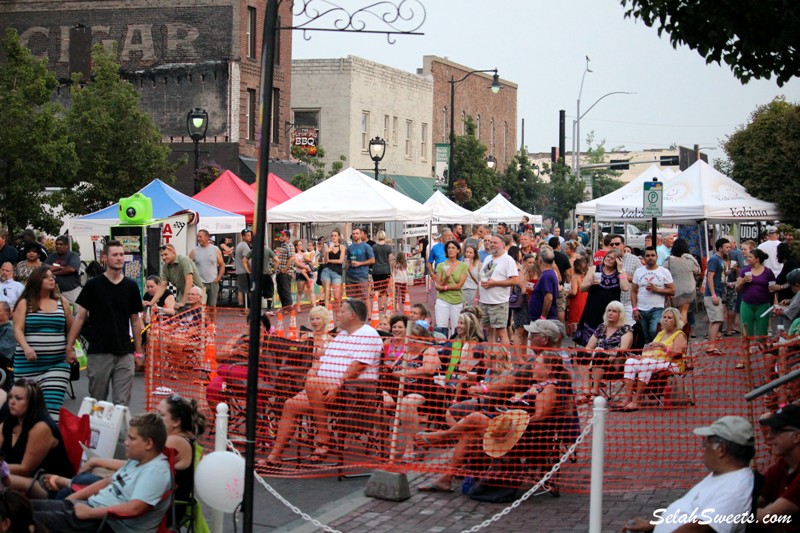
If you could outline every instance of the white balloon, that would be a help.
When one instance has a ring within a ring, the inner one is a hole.
[[[197,467],[194,478],[195,491],[199,499],[208,506],[227,513],[232,513],[242,501],[244,489],[245,463],[244,459],[231,452],[225,451],[217,451],[207,455],[202,459]]]

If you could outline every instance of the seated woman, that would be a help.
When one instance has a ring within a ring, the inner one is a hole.
[[[520,369],[530,377],[529,386],[522,394],[518,395],[507,406],[518,408],[524,405],[531,414],[529,426],[534,426],[550,419],[568,405],[569,395],[564,392],[570,390],[569,378],[559,354],[552,352],[544,352],[534,357],[532,362]],[[420,444],[433,446],[450,443],[456,439],[454,451],[450,462],[449,472],[442,475],[430,484],[419,487],[420,492],[452,492],[451,486],[453,473],[464,466],[470,457],[482,452],[482,444],[485,432],[491,419],[502,412],[494,409],[493,411],[475,411],[464,417],[454,426],[448,430],[418,434],[417,439]]]
[[[663,312],[661,323],[662,328],[653,341],[645,346],[641,356],[628,358],[625,363],[624,369],[625,399],[621,408],[622,412],[639,410],[642,393],[655,372],[666,370],[676,374],[682,373],[685,369],[685,363],[683,359],[687,346],[687,338],[682,330],[683,324],[679,310],[673,307],[668,307]]]
[[[9,394],[6,406],[7,414],[0,428],[0,449],[10,469],[10,488],[28,494],[33,488],[36,476],[40,470],[70,477],[74,471],[69,459],[56,423],[50,416],[47,410],[41,390],[35,381],[20,379],[15,382]]]
[[[390,318],[390,330],[392,337],[384,342],[384,351],[382,365],[383,368],[391,367],[403,354],[405,350],[407,329],[409,320],[405,315],[395,315]]]
[[[333,335],[329,330],[329,326],[331,319],[331,314],[325,306],[317,305],[312,308],[309,312],[309,320],[310,330],[306,331],[301,331],[300,341],[313,340],[313,352],[314,356],[313,360],[316,361],[321,357],[328,343],[333,339]]]
[[[171,316],[175,314],[175,308],[176,302],[175,297],[168,287],[156,304],[156,306],[152,306],[152,298],[156,293],[162,280],[157,275],[151,275],[147,277],[145,284],[145,293],[143,297],[143,306],[146,310],[149,306],[152,311],[163,315]]]
[[[444,376],[446,386],[451,387],[454,392],[453,398],[456,402],[464,395],[464,391],[470,386],[475,385],[483,375],[485,369],[483,365],[483,352],[480,320],[471,312],[462,310],[458,319],[455,334],[449,344],[449,360],[445,361]]]
[[[626,314],[623,304],[618,301],[612,301],[607,306],[603,318],[603,323],[599,325],[587,344],[586,349],[591,355],[588,359],[579,359],[579,363],[588,362],[591,366],[592,387],[589,394],[583,396],[587,399],[601,394],[601,387],[605,371],[616,363],[620,358],[619,352],[630,349],[633,341],[633,332],[631,327],[625,324],[626,320]]]
[[[438,408],[443,412],[444,390],[434,382],[433,377],[439,370],[441,362],[435,348],[432,345],[432,334],[417,323],[410,327],[410,335],[407,339],[404,353],[389,365],[389,370],[394,379],[388,380],[388,390],[383,390],[384,406],[387,410],[392,410],[397,405],[401,425],[398,431],[398,448],[403,451],[403,458],[408,461],[414,458],[413,435],[419,431],[420,421],[420,414],[431,414]],[[400,378],[404,378],[403,396],[397,404]]]

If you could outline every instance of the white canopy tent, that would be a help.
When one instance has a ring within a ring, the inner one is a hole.
[[[612,205],[625,203],[628,198],[638,198],[641,204],[643,185],[644,181],[652,181],[654,176],[660,181],[665,182],[669,179],[665,173],[656,165],[652,165],[635,178],[615,191],[612,192],[605,196],[577,204],[575,211],[577,215],[596,216],[598,204],[602,203]],[[598,218],[598,220],[606,221],[606,219]]]
[[[454,224],[478,224],[486,222],[486,218],[479,215],[457,204],[445,196],[442,192],[437,190],[423,205],[431,209],[433,223]]]
[[[755,198],[746,192],[743,186],[735,182],[700,159],[690,167],[665,183],[663,206],[663,215],[659,217],[660,221],[674,223],[694,223],[699,221],[718,222],[740,222],[758,220],[772,220],[780,218],[775,205]],[[604,221],[643,221],[649,218],[643,216],[643,195],[640,188],[638,194],[620,195],[609,195],[600,199],[596,207],[596,219]]]
[[[502,194],[498,194],[485,205],[473,212],[483,218],[484,222],[491,224],[496,224],[500,222],[504,222],[510,224],[518,224],[521,220],[522,216],[527,216],[530,224],[537,226],[542,226],[542,216],[528,213],[517,207],[509,201],[503,195]]]
[[[423,205],[395,190],[352,168],[347,169],[267,211],[267,222],[272,223],[291,223],[306,222],[325,223],[348,222],[407,221],[428,221],[431,217],[431,208]]]

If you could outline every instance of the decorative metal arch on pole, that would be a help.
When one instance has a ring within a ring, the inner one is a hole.
[[[394,35],[423,35],[418,32],[426,20],[426,10],[420,0],[385,0],[368,2],[364,7],[352,10],[337,5],[328,0],[294,0],[292,26],[278,27],[278,11],[280,0],[268,0],[262,42],[261,69],[260,122],[261,128],[257,172],[257,199],[254,224],[255,233],[252,272],[262,272],[266,234],[266,215],[267,179],[269,168],[269,141],[272,137],[270,111],[271,107],[264,104],[271,102],[274,83],[274,51],[277,32],[283,30],[302,30],[304,39],[310,39],[308,32],[318,31],[385,34],[389,43],[394,44]],[[254,472],[255,463],[258,370],[260,349],[260,306],[256,306],[259,312],[251,311],[249,319],[249,339],[246,408],[246,431],[245,472]],[[243,507],[244,515],[243,532],[249,533],[253,532],[253,493],[255,481],[253,475],[245,475]],[[262,288],[261,276],[254,276],[253,295],[260,295]],[[368,23],[382,24],[383,29],[369,29]],[[328,22],[332,27],[325,27]]]

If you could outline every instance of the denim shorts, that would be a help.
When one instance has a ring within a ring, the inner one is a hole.
[[[332,285],[342,285],[343,280],[342,275],[337,273],[330,268],[326,268],[322,271],[320,279],[323,283],[328,282]]]

